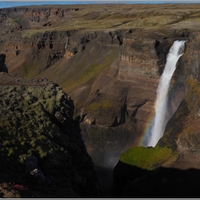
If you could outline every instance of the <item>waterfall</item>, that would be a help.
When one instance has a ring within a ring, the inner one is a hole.
[[[184,51],[185,41],[175,41],[171,48],[170,48],[169,52],[167,56],[167,59],[164,70],[160,79],[160,81],[157,90],[157,97],[155,105],[155,117],[151,131],[150,139],[147,146],[155,146],[160,138],[163,136],[166,124],[167,124],[168,119],[166,119],[166,113],[168,97],[168,91],[170,84],[171,79],[174,72],[176,68],[176,65],[180,57],[183,55]]]

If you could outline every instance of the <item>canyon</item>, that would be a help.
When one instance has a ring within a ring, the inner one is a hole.
[[[176,70],[172,78],[168,98],[167,115],[172,116],[166,127],[164,135],[157,144],[159,148],[169,147],[174,153],[154,168],[162,167],[184,169],[192,168],[199,169],[199,162],[198,157],[199,153],[198,136],[199,105],[198,101],[199,93],[199,38],[200,5],[167,4],[155,5],[109,5],[102,5],[37,6],[0,9],[0,52],[5,57],[8,74],[1,73],[2,79],[0,83],[3,88],[10,82],[15,85],[23,85],[24,79],[36,80],[27,84],[53,84],[58,84],[62,89],[74,102],[74,111],[70,119],[79,126],[81,135],[88,153],[97,168],[118,169],[121,164],[119,160],[121,155],[131,148],[141,146],[142,142],[146,137],[145,132],[155,115],[154,104],[156,97],[156,90],[166,62],[166,57],[170,48],[175,40],[185,40],[185,52],[178,62]],[[141,185],[138,183],[126,186],[135,190],[135,185]],[[11,76],[5,79],[9,81],[3,81],[3,77]],[[64,119],[58,114],[59,121]],[[51,112],[56,116],[54,108]],[[37,97],[36,102],[43,97]],[[22,87],[21,91],[26,92]],[[12,127],[9,123],[8,127]]]

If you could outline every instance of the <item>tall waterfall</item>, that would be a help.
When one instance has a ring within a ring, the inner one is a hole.
[[[167,59],[163,73],[160,79],[160,81],[157,90],[157,97],[155,105],[155,118],[153,122],[153,126],[152,126],[150,139],[147,146],[155,146],[160,138],[163,136],[166,124],[167,124],[166,115],[165,117],[167,107],[168,95],[168,91],[170,84],[171,79],[174,72],[175,71],[178,60],[183,54],[184,53],[185,41],[175,41],[171,48],[170,48],[169,52],[167,56]]]

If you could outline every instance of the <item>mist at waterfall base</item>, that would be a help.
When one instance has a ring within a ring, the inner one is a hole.
[[[159,139],[163,136],[165,129],[167,123],[171,116],[167,115],[166,109],[167,111],[168,97],[168,93],[171,79],[176,68],[176,65],[180,57],[183,55],[185,46],[185,41],[175,41],[170,49],[168,54],[167,57],[165,67],[159,82],[157,90],[157,96],[155,104],[155,116],[147,130],[145,134],[145,138],[142,142],[142,146],[150,146],[154,147],[157,143]]]

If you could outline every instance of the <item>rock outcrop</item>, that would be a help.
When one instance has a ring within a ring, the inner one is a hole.
[[[0,132],[1,142],[0,144],[1,176],[0,184],[7,183],[12,184],[17,183],[22,185],[28,187],[28,190],[19,192],[21,196],[47,197],[97,196],[101,194],[101,190],[99,186],[97,174],[94,170],[94,165],[86,150],[86,147],[82,139],[81,133],[79,125],[73,118],[74,107],[73,102],[67,94],[56,84],[47,80],[29,79],[24,79],[1,72],[0,75],[0,100],[1,104],[0,113],[0,124],[1,128]],[[25,158],[29,156],[35,156],[38,160],[38,168],[33,167],[33,172],[36,173],[34,170],[39,170],[45,177],[43,188],[39,188],[32,175],[27,176],[25,172]]]

